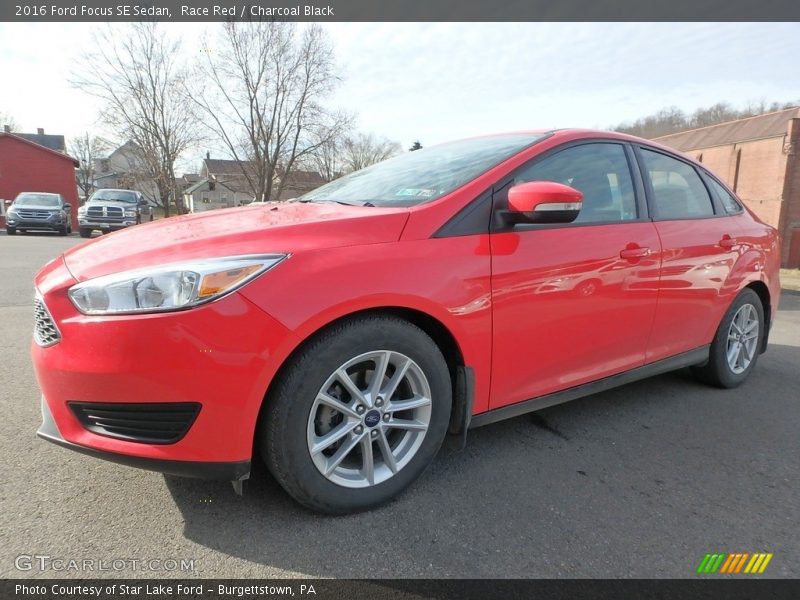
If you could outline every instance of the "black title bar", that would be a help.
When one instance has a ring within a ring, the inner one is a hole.
[[[171,600],[175,599],[240,600],[244,599],[283,600],[290,598],[308,600],[361,600],[393,600],[427,598],[442,600],[513,600],[518,599],[597,600],[631,598],[654,600],[686,599],[703,600],[753,600],[760,597],[775,600],[796,600],[800,595],[800,581],[756,579],[743,576],[738,578],[717,578],[677,580],[526,580],[324,580],[308,579],[278,580],[164,579],[160,580],[64,579],[17,579],[0,581],[0,597],[4,600]]]
[[[431,22],[444,21],[467,22],[564,22],[568,21],[597,22],[675,21],[686,22],[745,22],[800,21],[800,3],[795,0],[632,0],[454,0],[264,0],[260,1],[208,0],[129,0],[116,3],[99,0],[4,0],[0,4],[0,22],[131,22],[149,20],[168,22],[209,22],[263,20],[313,21],[322,22]]]

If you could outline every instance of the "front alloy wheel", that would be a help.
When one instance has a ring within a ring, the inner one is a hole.
[[[429,426],[431,415],[431,393],[428,381],[419,365],[410,358],[398,352],[382,350],[360,355],[341,365],[330,375],[317,394],[309,415],[307,434],[308,449],[315,465],[321,474],[334,483],[349,488],[365,487],[381,483],[392,477],[412,459],[421,445]]]
[[[260,451],[271,473],[286,491],[299,502],[318,511],[337,514],[373,508],[391,500],[418,478],[434,458],[444,440],[450,416],[452,397],[450,371],[439,347],[426,333],[413,324],[395,316],[377,314],[350,318],[327,329],[310,340],[282,370],[269,392],[260,419]]]

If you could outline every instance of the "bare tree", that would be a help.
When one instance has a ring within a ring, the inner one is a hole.
[[[79,161],[79,165],[76,171],[76,181],[82,197],[87,198],[94,189],[96,170],[96,161],[106,154],[110,146],[109,142],[98,136],[92,136],[88,131],[81,135],[70,140],[68,144],[68,151],[71,156]]]
[[[280,198],[290,172],[298,162],[307,162],[314,151],[339,136],[349,126],[350,116],[323,105],[339,81],[335,69],[332,46],[324,31],[318,25],[310,25],[300,30],[296,24],[284,22],[230,23],[222,25],[216,48],[207,48],[198,68],[203,86],[196,89],[187,87],[187,92],[199,108],[207,127],[221,143],[233,159],[240,161],[242,172],[256,199],[266,201]]]
[[[636,121],[624,123],[614,128],[614,130],[647,138],[652,138],[691,129],[709,126],[732,120],[755,116],[784,109],[800,106],[800,101],[790,102],[773,102],[768,105],[765,99],[757,101],[751,101],[741,110],[736,108],[725,102],[720,102],[705,108],[698,108],[692,113],[688,115],[676,107],[664,108],[651,115],[637,119]]]
[[[0,126],[3,126],[3,128],[8,127],[12,132],[17,130],[18,126],[15,120],[11,114],[4,111],[0,110]]]
[[[343,151],[344,138],[340,136],[326,138],[327,139],[316,144],[316,148],[304,159],[298,160],[298,163],[302,162],[303,166],[318,172],[325,181],[329,182],[341,176],[344,172],[344,168],[342,149]]]
[[[377,136],[372,133],[360,133],[345,139],[342,145],[343,162],[347,171],[356,171],[385,160],[402,152],[401,144]]]
[[[97,50],[83,60],[83,69],[76,73],[72,82],[74,86],[96,96],[105,102],[101,117],[118,138],[132,141],[141,151],[145,169],[158,190],[159,202],[169,217],[171,199],[179,213],[184,211],[182,199],[175,180],[175,164],[179,157],[197,141],[195,118],[183,95],[188,72],[180,62],[180,41],[169,39],[161,26],[154,22],[133,23],[124,30],[109,27],[97,33],[94,46]]]

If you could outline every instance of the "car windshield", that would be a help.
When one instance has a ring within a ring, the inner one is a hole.
[[[301,202],[339,202],[345,204],[396,207],[411,206],[431,201],[455,190],[525,148],[544,138],[546,134],[510,134],[505,135],[468,139],[444,144],[407,153],[337,179],[296,199]]]
[[[17,206],[41,206],[56,207],[60,206],[60,201],[59,196],[52,194],[44,194],[27,193],[23,194],[20,194],[15,200],[13,204]]]
[[[99,190],[91,196],[90,201],[99,200],[132,203],[137,203],[137,195],[135,192],[122,190]]]

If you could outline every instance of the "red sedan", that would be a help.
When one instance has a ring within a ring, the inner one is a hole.
[[[67,447],[117,462],[179,475],[231,479],[239,491],[255,456],[261,455],[279,483],[298,501],[319,511],[338,513],[374,507],[395,497],[428,467],[448,433],[465,438],[467,430],[673,369],[691,367],[701,380],[722,387],[736,387],[748,377],[765,347],[779,297],[779,242],[775,229],[761,222],[705,167],[670,149],[630,136],[581,129],[508,134],[464,140],[412,152],[338,179],[296,200],[167,219],[90,241],[49,262],[36,277],[35,327],[32,356],[43,397],[40,436]]]

